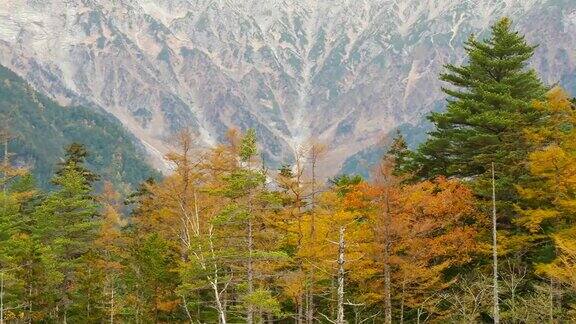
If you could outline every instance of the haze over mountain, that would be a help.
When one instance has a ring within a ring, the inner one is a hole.
[[[510,16],[529,41],[540,44],[532,63],[549,84],[559,81],[572,92],[576,86],[576,1],[570,0],[292,0],[91,0],[75,1],[5,0],[0,5],[0,62],[20,75],[42,92],[65,104],[87,103],[103,108],[114,116],[147,147],[157,166],[162,167],[161,156],[170,149],[170,134],[187,126],[197,133],[200,142],[208,145],[223,140],[229,128],[255,128],[263,147],[266,160],[274,164],[290,160],[301,145],[312,139],[330,144],[324,173],[336,174],[346,160],[353,161],[356,154],[368,152],[384,135],[398,127],[418,127],[427,113],[444,105],[438,77],[444,63],[462,61],[462,42],[472,33],[482,36],[494,21],[501,16]]]

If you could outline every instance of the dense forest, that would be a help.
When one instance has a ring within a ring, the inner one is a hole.
[[[18,165],[28,165],[39,187],[46,189],[51,187],[50,180],[52,172],[64,153],[65,146],[71,142],[81,141],[91,153],[87,158],[86,164],[103,177],[112,182],[122,192],[128,191],[128,187],[136,185],[149,177],[159,175],[146,162],[144,149],[134,144],[138,141],[125,130],[119,121],[99,108],[79,105],[64,107],[33,89],[29,84],[13,72],[0,65],[0,127],[10,130],[9,150],[13,154],[12,163]]]
[[[227,142],[208,149],[196,146],[190,131],[184,130],[174,136],[175,150],[166,156],[175,170],[161,180],[146,180],[131,194],[122,196],[107,178],[94,172],[86,163],[91,153],[83,144],[71,143],[53,173],[50,190],[38,189],[30,170],[12,162],[5,129],[0,198],[0,322],[125,323],[180,322],[209,323],[385,323],[463,322],[555,323],[576,321],[576,108],[568,94],[557,85],[545,85],[527,64],[536,49],[511,27],[510,19],[501,19],[492,28],[490,37],[481,41],[472,35],[464,45],[468,57],[464,65],[447,65],[440,78],[446,83],[447,108],[428,117],[435,127],[426,141],[413,151],[398,132],[368,180],[356,175],[342,175],[326,181],[317,176],[325,161],[323,152],[329,143],[311,143],[300,151],[294,163],[273,171],[261,163],[255,131],[230,131]]]

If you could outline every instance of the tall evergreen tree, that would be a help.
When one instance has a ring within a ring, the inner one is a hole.
[[[27,191],[15,190],[14,184],[20,180],[16,175],[19,174],[24,174],[25,170],[19,170],[10,166],[8,158],[6,160],[2,167],[4,177],[0,178],[0,184],[3,188],[0,192],[0,313],[0,322],[5,319],[11,319],[15,318],[15,314],[23,313],[21,310],[26,301],[26,282],[22,274],[26,272],[25,266],[27,265],[27,255],[26,251],[30,241],[24,232],[28,223],[28,216],[23,208],[32,195],[32,191]]]
[[[57,272],[61,280],[53,280],[58,282],[57,299],[55,307],[64,321],[70,315],[67,311],[73,302],[72,292],[77,280],[77,270],[81,268],[84,263],[84,257],[90,250],[97,231],[98,224],[97,219],[98,206],[92,194],[92,184],[98,177],[84,166],[84,159],[87,154],[82,145],[72,144],[67,150],[66,160],[61,165],[52,181],[58,187],[55,191],[48,195],[35,211],[33,217],[34,225],[33,236],[42,244],[44,252],[42,258],[51,259],[58,265]]]
[[[447,72],[441,75],[441,79],[453,87],[442,89],[449,97],[446,111],[432,114],[429,118],[436,126],[429,139],[418,150],[415,158],[419,168],[418,176],[427,178],[439,175],[464,177],[475,179],[476,193],[484,197],[490,197],[489,177],[490,165],[494,161],[497,172],[497,189],[502,202],[516,201],[514,185],[525,172],[523,165],[529,147],[522,135],[522,129],[539,118],[541,112],[533,108],[532,101],[543,97],[546,89],[538,78],[534,70],[527,68],[527,63],[534,53],[536,46],[529,45],[519,33],[512,30],[510,19],[504,17],[491,27],[492,34],[490,38],[480,41],[472,35],[465,44],[465,50],[468,56],[467,64],[459,66],[450,64],[446,66]],[[510,212],[511,208],[505,209]]]
[[[52,181],[53,184],[60,185],[59,178],[65,173],[70,170],[74,170],[81,176],[85,179],[85,184],[90,185],[95,181],[99,180],[99,176],[87,168],[86,168],[84,164],[89,154],[88,153],[84,145],[77,143],[72,143],[66,148],[65,159],[63,162],[59,163],[59,168],[56,172],[57,177],[53,178]]]
[[[406,141],[400,130],[397,130],[396,134],[386,154],[394,159],[394,168],[393,173],[395,176],[399,176],[404,175],[410,172],[413,168],[411,156],[410,151],[408,148]]]
[[[247,130],[246,134],[244,136],[241,140],[240,146],[240,150],[239,154],[242,161],[247,162],[257,154],[256,135],[255,130],[251,128]]]

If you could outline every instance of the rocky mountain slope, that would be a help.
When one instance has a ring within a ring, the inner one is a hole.
[[[517,27],[531,41],[541,44],[532,63],[550,84],[559,81],[571,90],[575,88],[576,50],[576,0],[566,0],[75,0],[7,0],[0,2],[0,63],[10,67],[41,91],[64,103],[88,102],[103,108],[118,118],[150,151],[158,166],[162,166],[161,156],[169,147],[170,134],[185,126],[197,132],[199,143],[211,144],[223,139],[228,128],[255,128],[262,142],[266,159],[271,163],[289,161],[301,146],[312,139],[330,144],[325,166],[326,174],[335,174],[346,159],[370,147],[399,125],[418,125],[430,110],[441,109],[443,102],[437,77],[443,64],[462,60],[461,43],[472,33],[483,35],[495,19],[504,15],[513,17]]]

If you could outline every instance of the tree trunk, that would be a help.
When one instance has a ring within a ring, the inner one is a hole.
[[[390,257],[390,234],[391,218],[390,211],[389,192],[387,191],[385,195],[385,204],[384,208],[385,212],[384,219],[384,262],[384,307],[385,315],[384,322],[387,324],[392,324],[391,287],[391,280]]]
[[[339,232],[338,257],[338,280],[337,313],[337,317],[336,324],[345,324],[344,313],[344,280],[345,272],[344,268],[345,260],[345,240],[344,236],[345,230],[344,226],[340,226]]]
[[[7,189],[8,183],[7,185],[8,175],[8,166],[9,162],[8,155],[8,133],[6,128],[6,132],[3,144],[4,144],[4,150],[3,165],[4,169],[3,176],[3,191],[4,195],[6,195]]]
[[[303,319],[304,316],[303,311],[303,297],[301,294],[298,296],[297,309],[297,322],[298,324],[302,324],[304,322]]]
[[[217,281],[213,281],[211,284],[214,292],[217,309],[219,316],[219,323],[221,324],[225,324],[227,323],[225,310],[220,298],[220,294],[218,290],[218,286]]]
[[[554,318],[554,288],[553,281],[551,278],[549,288],[549,293],[550,311],[549,315],[550,321],[550,323],[555,323]]]
[[[29,263],[28,268],[28,310],[27,323],[32,323],[32,313],[33,309],[32,292],[32,281],[31,277],[32,277],[30,268],[31,266]]]
[[[403,278],[402,285],[402,292],[401,299],[400,316],[400,323],[404,323],[404,311],[405,293],[405,281]]]
[[[112,284],[111,291],[110,308],[110,323],[113,324],[114,322],[114,296],[115,298],[114,293],[115,291],[113,286]]]
[[[306,320],[307,324],[313,324],[314,322],[314,315],[315,311],[314,300],[314,269],[311,269],[310,272],[308,281],[309,281],[307,292],[307,303]]]
[[[4,322],[4,305],[3,301],[4,291],[4,271],[0,272],[0,324],[3,324]]]
[[[306,321],[307,324],[313,324],[314,322],[315,305],[314,304],[314,283],[315,277],[314,268],[312,267],[309,273],[307,292],[306,300],[307,298]],[[311,183],[312,187],[310,207],[311,207],[311,215],[310,238],[313,243],[315,240],[315,217],[316,187],[316,158],[314,155],[312,162],[312,179]]]
[[[320,187],[317,182],[317,170],[318,164],[326,151],[326,147],[322,144],[317,142],[313,142],[310,148],[311,168],[311,199],[310,203],[311,213],[311,241],[315,243],[315,232],[316,226],[315,217],[316,197],[319,192]],[[315,270],[313,267],[310,272],[308,295],[308,305],[307,320],[308,324],[314,323],[315,315],[315,288],[314,290],[315,282]],[[315,263],[313,259],[312,261],[313,265]]]
[[[493,257],[493,315],[494,323],[498,324],[500,320],[499,315],[499,301],[498,278],[498,266],[497,243],[497,228],[496,205],[495,182],[495,176],[494,163],[492,163],[492,223]]]
[[[248,294],[250,295],[254,292],[253,279],[253,267],[252,263],[253,247],[253,226],[252,221],[253,220],[249,219],[248,224],[248,253],[249,251],[247,266],[247,274]],[[254,320],[254,313],[253,308],[250,303],[247,308],[247,324],[253,324]]]
[[[88,289],[87,300],[88,300],[87,305],[87,317],[90,318],[91,312],[91,295],[91,291],[92,290]],[[91,276],[91,269],[89,266],[88,271],[88,275],[90,279]]]
[[[219,277],[218,268],[215,262],[212,264],[214,273],[213,278],[208,278],[211,284],[213,291],[219,317],[219,324],[227,324],[226,313],[226,305],[223,304],[221,300],[221,293],[218,286],[219,284]],[[210,227],[208,233],[209,242],[210,246],[210,252],[213,259],[215,259],[215,255],[213,241],[213,236],[212,227]],[[226,288],[226,285],[222,291],[224,292]]]
[[[385,294],[384,298],[385,318],[385,324],[392,324],[391,303],[391,284],[390,273],[389,256],[389,252],[388,243],[385,246],[385,255],[384,260],[385,258],[384,269],[384,286]]]

